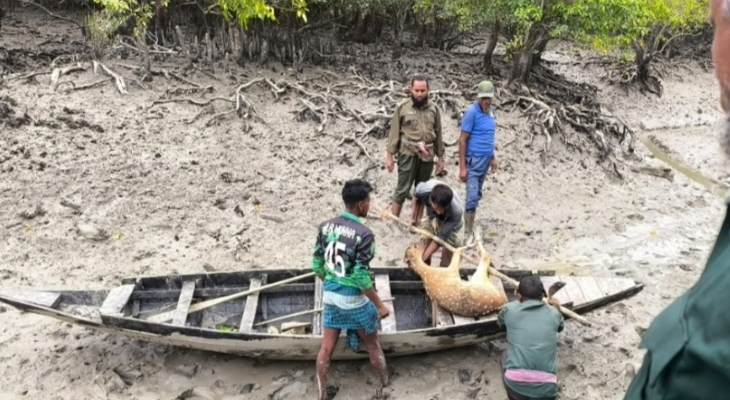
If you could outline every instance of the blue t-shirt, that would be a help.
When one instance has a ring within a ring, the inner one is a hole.
[[[466,153],[467,156],[490,156],[494,153],[495,141],[496,122],[493,115],[494,108],[492,107],[489,114],[483,112],[479,104],[474,102],[467,110],[463,118],[461,126],[462,131],[470,134],[467,144]]]

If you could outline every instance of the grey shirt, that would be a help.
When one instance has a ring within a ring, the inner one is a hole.
[[[436,185],[445,183],[436,179],[432,179],[425,182],[422,182],[417,185],[414,194],[419,201],[425,205],[427,213],[429,219],[438,219],[442,224],[441,230],[436,234],[440,239],[447,241],[453,231],[460,227],[462,223],[462,218],[464,211],[461,200],[455,191],[449,186],[452,190],[453,196],[450,206],[445,211],[444,215],[439,215],[434,212],[429,198],[432,190]]]

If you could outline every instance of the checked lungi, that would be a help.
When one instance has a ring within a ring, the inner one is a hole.
[[[323,317],[323,328],[346,330],[347,346],[357,352],[363,341],[357,332],[358,329],[363,329],[368,335],[378,330],[380,319],[376,306],[358,289],[331,281],[325,281],[323,285],[323,302],[324,306]]]

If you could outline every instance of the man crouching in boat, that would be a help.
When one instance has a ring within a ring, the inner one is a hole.
[[[419,224],[425,207],[428,219],[428,224],[424,228],[434,235],[456,247],[462,247],[464,243],[464,221],[463,216],[464,210],[460,199],[451,187],[436,179],[431,179],[416,186],[412,203],[412,214],[411,225],[415,227]],[[430,240],[425,240],[425,248],[422,257],[426,264],[431,265],[431,256],[441,247],[437,242]],[[445,267],[450,264],[453,254],[447,249],[443,247],[441,255],[440,266]]]
[[[378,340],[378,331],[380,319],[388,316],[389,312],[375,290],[369,272],[369,264],[375,253],[374,233],[359,220],[367,216],[370,206],[370,193],[373,189],[369,183],[360,179],[355,179],[346,182],[342,190],[342,196],[347,211],[338,216],[319,225],[311,269],[323,280],[323,341],[317,359],[316,365],[320,400],[326,398],[326,379],[331,357],[338,340],[341,329],[347,329],[347,344],[354,350],[359,349],[362,340],[367,348],[370,360],[384,388],[388,383],[386,362]]]
[[[502,355],[503,384],[510,400],[554,400],[557,395],[557,334],[564,329],[564,318],[557,308],[560,304],[555,298],[550,299],[551,306],[543,302],[544,288],[538,276],[527,276],[520,281],[517,291],[517,300],[510,302],[503,306],[498,315],[498,326],[506,327],[508,348]]]

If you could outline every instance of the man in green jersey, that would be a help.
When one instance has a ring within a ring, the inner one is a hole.
[[[374,233],[359,220],[367,216],[370,206],[371,185],[360,179],[354,179],[346,182],[342,190],[342,197],[347,210],[340,215],[324,222],[319,227],[311,267],[323,282],[323,341],[317,359],[316,365],[320,400],[325,398],[327,373],[331,357],[338,340],[341,329],[346,329],[348,346],[357,351],[362,340],[368,350],[371,362],[384,388],[388,382],[385,358],[378,341],[378,331],[380,319],[388,316],[389,312],[375,290],[369,271],[369,265],[375,254]]]

